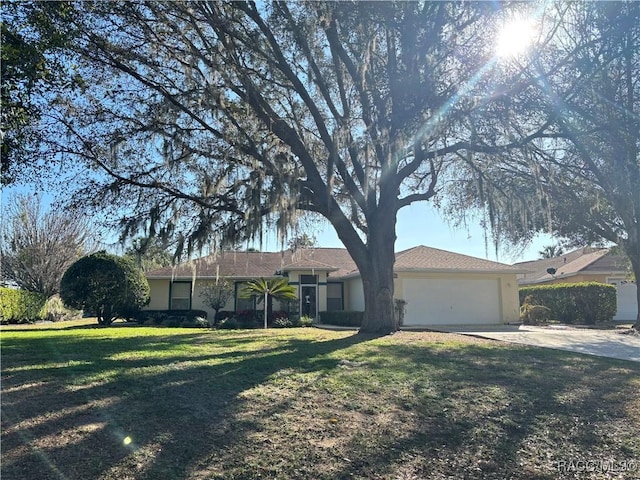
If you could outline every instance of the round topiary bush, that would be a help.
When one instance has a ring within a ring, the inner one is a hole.
[[[149,300],[149,284],[143,273],[132,260],[107,253],[103,251],[82,258],[70,266],[63,276],[60,289],[60,295],[65,305],[74,308],[82,309],[96,315],[100,324],[109,325],[117,318],[129,318],[136,314]]]

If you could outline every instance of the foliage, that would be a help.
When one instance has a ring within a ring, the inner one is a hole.
[[[267,306],[269,298],[280,299],[293,299],[297,298],[297,287],[288,284],[288,278],[272,278],[268,279],[262,278],[246,281],[239,295],[243,298],[257,298],[259,302],[263,302],[265,307],[264,324],[264,328],[267,328],[269,319],[267,314],[268,310]]]
[[[564,254],[564,248],[560,245],[548,245],[543,248],[539,253],[541,259],[549,259],[558,257]]]
[[[235,313],[236,312],[224,310],[220,310],[215,314],[214,321],[216,324],[225,319],[234,317]]]
[[[45,303],[42,309],[42,319],[48,321],[54,322],[69,321],[76,319],[81,318],[82,314],[81,310],[70,309],[65,306],[59,295],[55,295],[48,298]]]
[[[640,83],[636,81],[640,76],[640,3],[634,1],[594,2],[568,4],[563,8],[551,8],[546,16],[552,21],[546,24],[554,30],[542,31],[551,40],[526,59],[517,59],[509,65],[529,87],[510,94],[508,100],[513,109],[510,120],[515,130],[526,129],[534,117],[545,125],[540,134],[527,143],[519,155],[503,155],[497,163],[494,158],[476,156],[470,163],[468,189],[452,183],[452,195],[467,196],[466,205],[473,204],[482,206],[495,238],[517,244],[530,239],[536,232],[549,231],[578,245],[605,241],[620,245],[630,259],[636,276],[640,276],[640,164],[639,160],[640,131]],[[452,202],[452,209],[462,213],[460,202]]]
[[[162,244],[160,240],[156,238],[141,237],[132,241],[131,246],[126,250],[125,255],[135,261],[139,268],[146,272],[172,265],[172,257],[168,250],[167,246]]]
[[[43,307],[45,306],[46,298],[43,294],[17,289],[0,287],[0,323],[18,323],[31,322],[43,319]]]
[[[519,293],[521,303],[541,305],[550,309],[550,317],[563,323],[572,324],[580,323],[587,324],[592,324],[611,321],[617,310],[615,286],[594,282],[583,282],[581,283],[564,283],[520,288]],[[529,302],[524,301],[528,298]]]
[[[231,318],[226,318],[221,321],[218,325],[219,330],[220,329],[236,329],[240,328],[240,325],[237,319],[233,317],[229,317]]]
[[[551,310],[547,307],[540,305],[535,305],[532,295],[525,296],[525,298],[520,308],[520,321],[526,325],[539,325],[549,322]]]
[[[132,318],[149,300],[149,284],[141,270],[129,259],[109,254],[105,252],[99,252],[82,258],[71,265],[62,278],[60,295],[66,305],[75,308],[88,310],[97,315],[99,324],[108,325],[117,317]]]
[[[363,312],[359,311],[327,311],[323,312],[320,312],[320,319],[321,323],[330,324],[328,325],[344,326],[359,327],[362,325],[363,317]]]
[[[509,129],[509,106],[501,90],[522,86],[494,68],[492,35],[516,6],[478,2],[275,2],[267,4],[241,1],[235,2],[76,2],[72,28],[78,33],[67,52],[80,66],[84,78],[92,79],[81,96],[61,92],[47,128],[60,132],[49,149],[85,163],[94,174],[74,197],[76,202],[103,211],[105,205],[113,205],[113,218],[128,237],[142,232],[177,241],[177,255],[215,243],[232,243],[260,236],[264,228],[275,228],[284,239],[302,211],[325,219],[332,224],[363,276],[365,315],[363,331],[386,332],[394,331],[393,272],[397,212],[413,203],[434,199],[461,162],[475,151],[495,155],[525,141],[519,137],[536,133],[539,125],[525,129]]]
[[[207,321],[207,312],[203,310],[198,310],[194,309],[190,310],[149,310],[145,309],[138,312],[135,317],[136,321],[145,325],[162,325],[170,321],[174,324],[173,326],[181,325],[183,324],[191,326],[193,325],[204,326],[202,320],[206,323]]]
[[[0,6],[2,15],[1,32],[1,98],[2,110],[1,115],[2,135],[0,180],[2,184],[12,184],[18,180],[25,181],[30,173],[37,177],[52,173],[40,164],[30,161],[33,154],[47,139],[46,132],[36,128],[39,119],[47,113],[45,96],[58,89],[64,87],[76,92],[83,82],[73,64],[64,61],[64,57],[58,54],[74,37],[74,30],[68,21],[73,15],[73,6],[68,2],[42,2],[36,5],[31,2],[3,2]],[[47,165],[56,160],[49,156]]]
[[[290,239],[287,243],[288,248],[293,251],[300,249],[316,247],[317,245],[317,240],[315,236],[309,236],[305,232]]]
[[[307,327],[312,327],[315,321],[312,317],[306,316],[299,317],[295,316],[290,318],[286,312],[274,312],[274,318],[273,325],[277,328],[284,328]]]
[[[44,211],[40,197],[20,195],[10,199],[2,214],[2,225],[0,243],[0,265],[3,276],[17,283],[22,289],[40,293],[48,297],[58,293],[62,276],[70,265],[91,249],[89,225],[73,212],[57,210]]]
[[[217,321],[218,317],[218,312],[225,307],[229,300],[233,299],[235,292],[234,285],[230,281],[223,279],[219,279],[214,282],[202,283],[202,289],[200,293],[200,297],[203,298],[204,304],[213,308],[215,312],[214,321]]]

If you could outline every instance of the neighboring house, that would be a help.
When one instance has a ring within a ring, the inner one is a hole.
[[[597,248],[585,247],[551,259],[543,259],[515,264],[515,266],[529,272],[518,276],[518,284],[523,285],[537,285],[559,283],[573,283],[591,281],[616,285],[617,289],[617,313],[614,319],[622,321],[635,320],[638,311],[637,296],[637,284],[630,279],[629,260],[621,255],[611,254],[608,248]]]
[[[221,277],[234,282],[236,294],[223,310],[237,311],[256,309],[255,301],[240,298],[238,294],[244,281],[260,277],[288,277],[289,283],[298,287],[298,312],[317,318],[321,311],[364,311],[364,299],[362,279],[346,249],[332,248],[310,248],[296,251],[272,252],[223,252],[175,266],[147,272],[151,293],[150,309],[203,309],[213,316],[213,311],[203,304],[200,293],[205,282],[212,282]],[[396,253],[395,269],[395,298],[406,300],[404,326],[424,326],[450,324],[498,324],[518,321],[519,313],[518,289],[516,275],[525,271],[512,266],[422,246],[418,246]]]

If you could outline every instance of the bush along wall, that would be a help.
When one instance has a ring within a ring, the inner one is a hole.
[[[207,319],[207,312],[203,310],[142,310],[136,313],[135,318],[138,323],[149,326],[182,327],[205,327],[209,326]]]
[[[0,289],[0,322],[5,324],[8,323],[27,323],[43,319],[43,308],[47,298],[42,294],[4,287]]]
[[[321,323],[339,326],[343,326],[360,327],[362,324],[364,316],[364,312],[358,311],[325,311],[320,313],[320,319]]]
[[[544,306],[550,309],[550,318],[562,323],[571,324],[593,324],[611,321],[617,311],[615,286],[594,282],[585,282],[581,283],[566,283],[520,288],[519,292],[521,305],[526,297],[531,296],[531,304]]]

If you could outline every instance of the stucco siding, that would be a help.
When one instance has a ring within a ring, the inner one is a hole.
[[[348,280],[345,283],[345,310],[352,311],[364,311],[364,294],[362,281],[360,277],[356,277]]]
[[[160,310],[169,308],[169,280],[153,279],[149,280],[150,294],[150,303],[144,308],[151,310]]]

